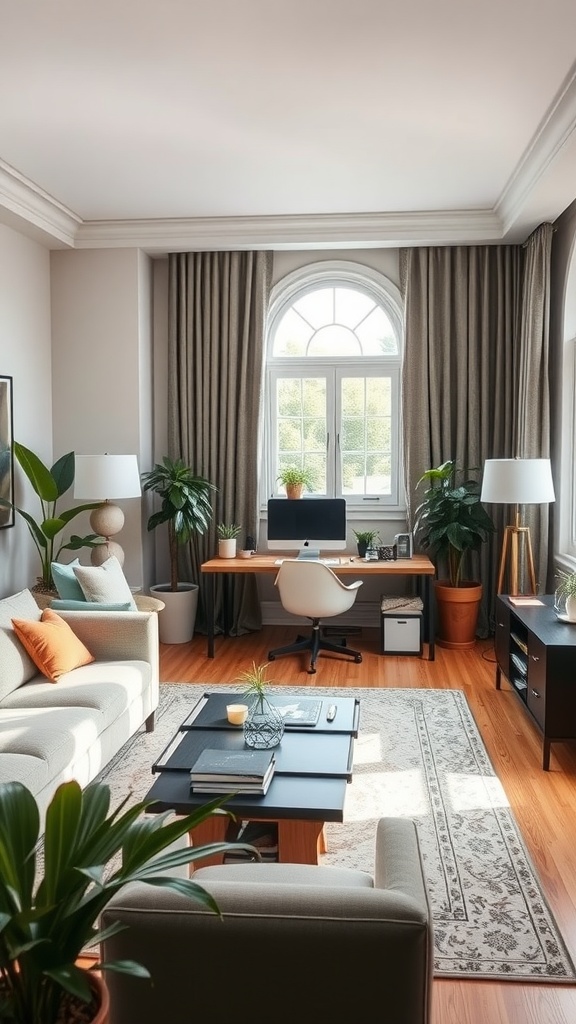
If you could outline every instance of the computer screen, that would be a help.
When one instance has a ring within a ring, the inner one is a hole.
[[[274,498],[268,500],[268,518],[267,541],[268,549],[288,551],[297,550],[305,553],[307,548],[323,550],[346,550],[346,501],[342,498],[324,498],[304,497],[300,499]]]

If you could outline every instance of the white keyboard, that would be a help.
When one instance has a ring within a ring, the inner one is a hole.
[[[295,559],[302,561],[319,561],[323,564],[329,566],[337,566],[341,564],[341,558],[321,558],[319,559]],[[287,559],[283,558],[279,558],[275,560],[275,565],[280,565]]]

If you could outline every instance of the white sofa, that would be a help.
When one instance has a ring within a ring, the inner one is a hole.
[[[62,675],[54,683],[41,675],[13,630],[11,618],[39,620],[42,614],[29,589],[0,600],[0,782],[19,780],[33,792],[43,814],[57,786],[63,781],[75,778],[83,787],[95,777],[133,733],[145,723],[147,731],[152,731],[159,693],[158,615],[154,612],[135,612],[77,611],[60,613],[95,658],[93,662]]]

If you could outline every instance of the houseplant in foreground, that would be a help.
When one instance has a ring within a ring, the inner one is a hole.
[[[280,743],[284,732],[284,720],[280,713],[268,699],[266,693],[266,674],[267,664],[257,665],[253,661],[251,669],[242,673],[239,680],[245,684],[245,691],[244,695],[249,704],[248,715],[244,724],[244,737],[247,745],[254,748],[263,749],[275,747]]]
[[[99,942],[104,933],[99,933],[95,922],[112,896],[127,882],[137,880],[183,893],[217,914],[219,910],[212,897],[192,879],[165,874],[178,866],[231,848],[227,843],[167,849],[190,830],[220,808],[226,797],[219,797],[187,817],[175,818],[171,813],[144,815],[148,804],[143,801],[128,807],[126,801],[111,813],[109,786],[95,782],[82,791],[78,783],[72,780],[59,786],[48,808],[44,838],[44,868],[40,878],[36,878],[40,817],[36,801],[28,789],[18,782],[0,783],[0,1020],[12,1024],[64,1024],[107,1019],[85,1014],[87,1004],[97,1001],[90,979],[97,977],[75,964],[85,947]],[[148,978],[146,969],[130,960],[106,964],[94,964],[94,969],[115,970]],[[120,926],[113,926],[105,934],[114,934]],[[113,860],[121,852],[122,858],[117,867]],[[72,1016],[62,1012],[70,1004]]]
[[[419,545],[435,560],[439,571],[447,574],[434,583],[438,610],[439,645],[463,649],[474,646],[479,607],[482,594],[482,584],[462,578],[466,557],[471,551],[477,551],[495,530],[494,523],[480,502],[480,483],[465,474],[461,482],[457,483],[458,470],[454,461],[450,460],[424,473],[417,485],[428,484],[423,500],[416,510],[414,531]]]
[[[68,524],[80,513],[97,508],[100,502],[78,505],[66,511],[57,510],[57,502],[73,485],[75,473],[75,452],[69,452],[58,459],[50,469],[30,450],[14,440],[13,447],[14,455],[40,501],[41,509],[41,518],[37,520],[29,513],[4,499],[0,499],[0,504],[13,508],[25,520],[41,560],[41,570],[35,590],[45,593],[55,591],[51,570],[51,563],[58,560],[60,553],[64,550],[77,551],[84,547],[93,547],[101,543],[102,538],[95,534],[84,536],[72,535],[66,544],[56,540]]]
[[[143,489],[158,494],[162,500],[161,508],[150,516],[148,522],[148,532],[163,524],[167,524],[170,561],[170,584],[157,584],[150,589],[163,600],[166,606],[159,614],[160,640],[166,643],[188,643],[193,637],[198,597],[198,585],[191,582],[180,582],[178,572],[178,556],[179,546],[189,541],[195,533],[204,534],[210,524],[213,513],[211,497],[217,487],[202,476],[198,475],[181,459],[172,460],[165,456],[161,464],[155,464],[151,470],[142,474]]]

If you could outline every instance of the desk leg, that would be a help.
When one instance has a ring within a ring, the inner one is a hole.
[[[433,661],[435,657],[435,621],[434,598],[434,592],[432,578],[429,574],[425,581],[426,602],[428,625],[428,660]]]
[[[205,580],[206,610],[207,639],[207,658],[214,658],[214,630],[215,626],[214,589],[214,578],[212,573],[205,573]]]

